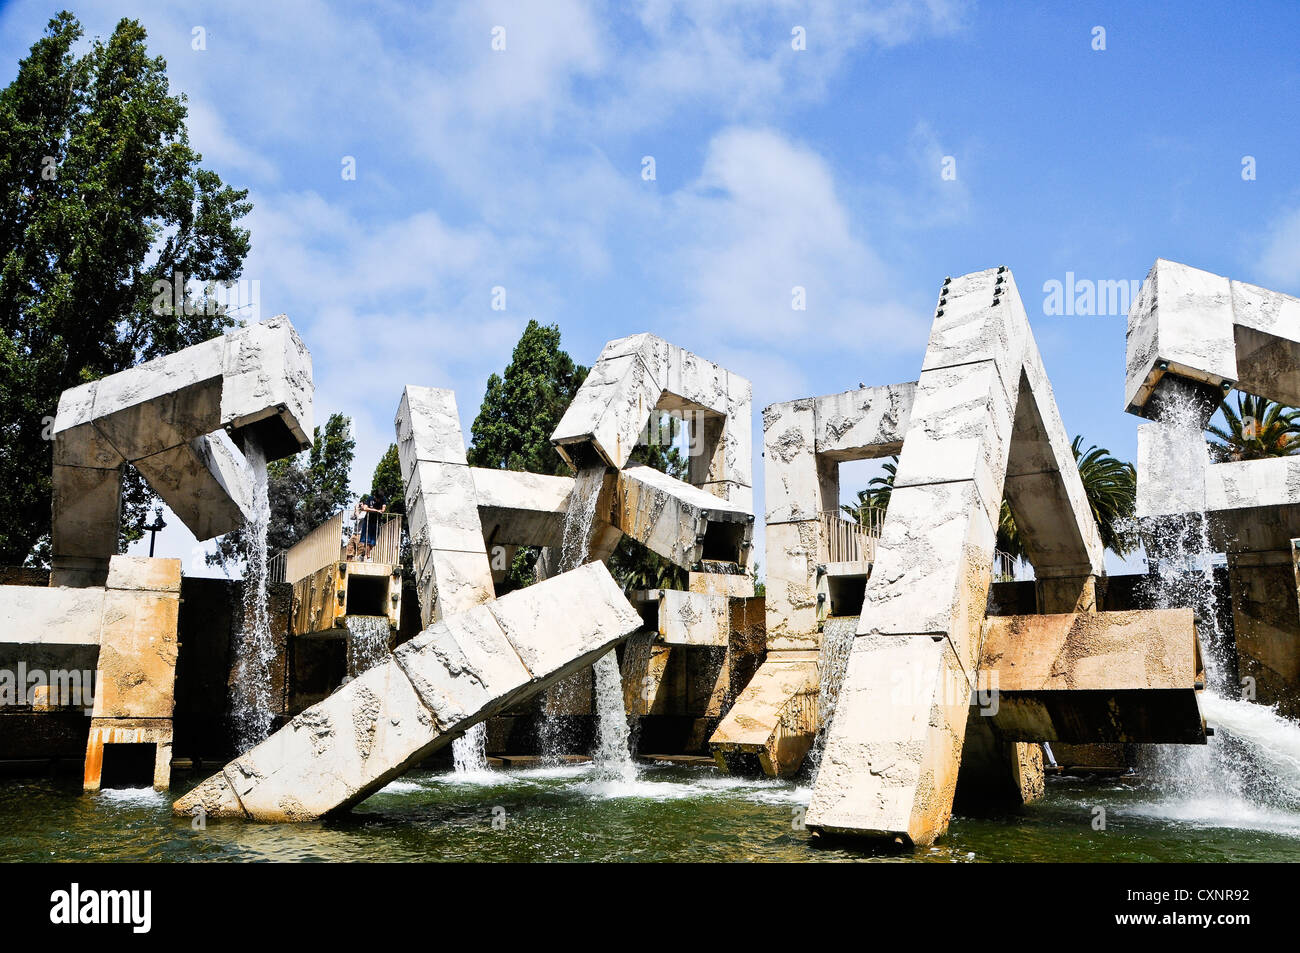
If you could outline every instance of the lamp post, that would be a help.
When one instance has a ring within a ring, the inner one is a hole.
[[[150,539],[149,557],[153,559],[157,533],[167,526],[162,517],[162,507],[155,508],[155,521],[151,524],[143,524],[142,529],[151,533]]]

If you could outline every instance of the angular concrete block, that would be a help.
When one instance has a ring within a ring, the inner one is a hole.
[[[202,806],[210,812],[270,821],[311,820],[361,801],[468,728],[515,700],[522,700],[589,664],[641,627],[641,620],[602,564],[594,563],[504,596],[487,607],[431,628],[387,661],[363,673],[229,765],[222,772],[239,808],[219,781],[210,781],[176,802],[174,812],[188,815]]]
[[[803,726],[812,730],[791,733],[788,716],[792,705],[811,705],[814,715],[819,682],[817,657],[812,652],[775,652],[769,654],[726,714],[709,740],[710,751],[721,768],[728,772],[739,756],[756,759],[765,774],[772,777],[790,777],[798,771],[815,738],[815,724]]]
[[[614,498],[612,522],[621,531],[677,565],[689,569],[705,558],[746,564],[753,520],[752,514],[707,492],[645,465],[632,465],[617,472],[617,492]],[[709,554],[711,534],[718,536],[717,551]]]
[[[668,645],[697,646],[728,646],[730,634],[730,609],[728,596],[715,595],[666,589],[659,592],[658,628],[661,640]]]
[[[702,593],[720,595],[736,598],[753,598],[755,589],[753,577],[747,574],[715,573],[689,572],[688,577],[688,590],[693,593]]]
[[[412,468],[417,460],[467,465],[467,460],[454,391],[447,389],[408,385],[404,390],[395,420],[401,464],[404,472]]]
[[[515,545],[558,546],[562,544],[563,527],[574,482],[572,477],[480,468],[470,468],[476,494],[484,538],[495,545]]]
[[[768,406],[763,410],[766,519],[767,524],[816,519],[824,509],[838,507],[838,500],[823,499],[816,457],[816,435],[815,399],[807,398]]]
[[[851,460],[889,456],[901,452],[903,439],[908,429],[917,386],[914,382],[880,387],[866,387],[815,398],[816,452],[832,459]]]
[[[483,712],[494,712],[506,708],[519,692],[532,683],[532,677],[487,606],[480,606],[436,623],[395,651],[394,655],[426,707],[431,711],[440,730],[449,732],[458,723]]]
[[[992,522],[998,519],[1019,379],[1018,367],[1011,386],[1002,381],[996,363],[990,360],[953,367],[943,367],[923,372],[918,385],[907,432],[894,483],[895,488],[973,480],[983,506]]]
[[[0,591],[0,644],[98,645],[106,590],[100,587],[75,587],[1,586]]]
[[[766,601],[767,644],[770,651],[816,649],[819,643],[817,590],[818,524],[815,520],[795,523],[780,523],[767,525],[767,566]]]
[[[323,702],[309,708],[261,744],[230,763],[223,772],[249,817],[264,821],[306,821],[356,802],[434,751],[440,738],[432,716],[422,704],[395,660],[390,659],[349,682]],[[186,814],[187,798],[176,803],[179,811]]]
[[[109,589],[105,595],[99,639],[100,644],[93,712],[94,718],[129,718],[170,719],[173,713],[176,662],[179,648],[177,628],[180,601],[179,592]]]
[[[851,834],[921,846],[931,843],[947,829],[960,761],[971,690],[961,666],[944,641],[926,637],[862,636],[856,638],[820,765],[805,823],[817,833]]]
[[[247,523],[252,515],[254,504],[253,474],[245,459],[224,432],[219,431],[134,461],[136,467],[173,512],[199,540],[207,540],[238,529]]]

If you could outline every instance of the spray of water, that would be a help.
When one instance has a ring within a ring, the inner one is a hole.
[[[231,690],[231,706],[237,744],[241,753],[264,740],[269,734],[273,719],[270,669],[275,653],[269,618],[267,582],[267,533],[270,515],[267,473],[265,454],[255,437],[249,436],[242,449],[253,476],[253,504],[251,516],[244,528],[245,566],[243,589],[243,607],[244,625],[235,648],[235,662]]]
[[[1157,607],[1190,606],[1195,610],[1206,664],[1208,684],[1199,701],[1207,722],[1217,730],[1206,746],[1151,746],[1145,753],[1144,767],[1162,793],[1171,816],[1187,816],[1190,804],[1199,820],[1227,825],[1264,807],[1285,810],[1300,810],[1300,726],[1268,707],[1237,698],[1233,647],[1221,624],[1207,514],[1202,510],[1152,521],[1142,527],[1151,570],[1148,597]],[[1166,400],[1160,410],[1154,451],[1167,461],[1166,471],[1178,484],[1169,488],[1175,498],[1204,500],[1204,486],[1210,459],[1199,413],[1192,400]]]
[[[463,775],[468,775],[486,771],[488,766],[485,748],[487,736],[486,722],[479,722],[453,741],[452,745],[455,773]]]

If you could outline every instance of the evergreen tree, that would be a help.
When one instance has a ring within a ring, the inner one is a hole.
[[[0,416],[0,564],[21,564],[49,531],[51,516],[51,423],[61,391],[215,336],[233,321],[207,298],[180,308],[157,306],[156,281],[174,282],[177,272],[200,283],[236,280],[249,249],[249,232],[236,224],[251,210],[246,191],[228,188],[188,144],[185,97],[171,94],[164,59],[147,55],[145,29],[136,21],[123,18],[107,41],[95,40],[84,53],[75,49],[83,33],[76,18],[64,11],[53,18],[0,98]],[[138,537],[153,497],[143,479],[128,467],[122,510],[123,544]]]

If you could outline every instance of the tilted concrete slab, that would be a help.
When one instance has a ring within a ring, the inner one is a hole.
[[[633,464],[617,472],[618,482],[610,522],[626,535],[679,566],[692,570],[704,559],[731,562],[742,568],[747,564],[753,528],[753,515],[742,507],[645,465]]]
[[[1205,679],[1192,608],[992,617],[985,621],[981,668],[981,689],[988,694],[984,717],[1003,741],[1090,743],[1108,742],[1205,744],[1206,735],[1196,696]]]
[[[913,844],[927,844],[947,830],[966,726],[969,688],[975,684],[996,539],[997,517],[1010,471],[1017,481],[1029,553],[1061,581],[1053,593],[1059,600],[1073,586],[1079,604],[1104,570],[1102,547],[1011,271],[1000,267],[945,281],[899,459],[897,476],[868,583],[859,627],[806,820],[815,831],[883,837]],[[1054,511],[1025,505],[1036,480],[1058,499]],[[899,696],[885,689],[891,676],[911,686]]]
[[[474,478],[467,463],[454,392],[446,389],[406,386],[395,419],[405,495],[406,511],[422,622],[426,627],[441,618],[460,613],[492,600],[495,592],[480,519]]]
[[[307,821],[358,803],[475,724],[588,665],[641,627],[641,620],[602,563],[590,564],[442,620],[399,648],[392,658],[347,684],[174,803],[175,813],[244,817],[265,821]]]
[[[818,660],[815,652],[771,652],[738,697],[709,740],[710,752],[721,768],[727,772],[758,773],[748,762],[754,762],[757,768],[769,777],[789,777],[797,772],[815,739],[818,680]]]
[[[269,461],[299,452],[311,445],[313,397],[310,356],[287,318],[282,315],[63,392],[54,424],[53,515],[54,585],[102,585],[111,555],[116,551],[122,468],[131,463],[200,541],[229,532],[245,522],[252,499],[252,474],[237,445],[256,438]]]

